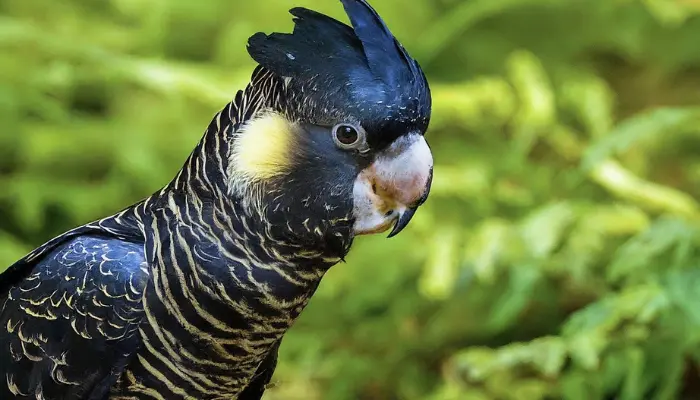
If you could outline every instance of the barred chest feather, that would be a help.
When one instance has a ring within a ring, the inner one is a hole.
[[[276,346],[307,304],[328,268],[338,261],[273,239],[268,226],[223,203],[198,204],[196,199],[181,197],[171,193],[164,206],[152,207],[151,216],[143,221],[152,233],[147,239],[145,257],[151,265],[151,278],[143,289],[144,320],[139,329],[142,345],[134,361],[128,366],[111,392],[112,399],[143,398],[168,399],[235,399],[248,384],[271,349]]]

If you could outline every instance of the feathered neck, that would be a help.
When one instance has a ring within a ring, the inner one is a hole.
[[[231,192],[228,170],[232,142],[241,125],[255,117],[260,110],[271,109],[287,114],[283,92],[285,84],[284,80],[262,67],[257,67],[252,74],[251,81],[244,90],[238,92],[235,98],[215,115],[201,139],[173,180],[160,191],[147,200],[149,211],[164,207],[171,209],[183,218],[182,223],[193,223],[184,217],[190,216],[195,220],[196,214],[209,210],[221,220],[210,221],[217,229],[212,232],[219,236],[233,230],[239,225],[244,225],[248,235],[264,237],[275,251],[287,257],[298,249],[304,249],[304,257],[290,257],[296,263],[310,267],[314,265],[324,270],[341,260],[348,252],[352,239],[346,232],[339,240],[338,234],[331,238],[289,223],[290,216],[285,214],[285,210],[247,207],[245,199]]]

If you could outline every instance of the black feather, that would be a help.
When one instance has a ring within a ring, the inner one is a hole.
[[[145,285],[148,275],[144,269],[143,244],[119,240],[104,232],[100,234],[69,234],[43,248],[46,254],[34,262],[28,261],[23,269],[26,276],[11,289],[3,288],[0,294],[0,336],[0,376],[16,385],[19,392],[34,398],[105,399],[110,389],[139,347],[139,339],[136,334],[142,311],[139,293]],[[8,385],[0,385],[0,399],[15,399]]]
[[[312,122],[330,122],[322,120],[342,116],[353,116],[372,127],[381,128],[386,122],[400,124],[404,130],[424,131],[429,123],[431,104],[430,91],[424,75],[418,63],[412,59],[392,34],[377,13],[363,0],[341,0],[352,24],[351,27],[323,14],[303,8],[293,8],[290,12],[294,17],[295,26],[292,33],[257,33],[248,40],[248,51],[252,58],[262,66],[280,76],[290,78],[290,92],[298,94],[296,109],[303,109],[309,105],[316,108],[302,115]]]
[[[263,395],[271,381],[273,375],[277,365],[280,342],[278,341],[271,349],[266,357],[258,368],[254,376],[249,384],[241,393],[236,400],[258,400],[262,399]]]
[[[355,33],[360,40],[370,68],[377,76],[381,76],[386,84],[391,85],[412,77],[396,76],[397,73],[404,74],[412,71],[412,61],[394,37],[384,22],[372,7],[365,0],[341,0],[353,26]],[[395,68],[394,66],[404,63],[407,69]]]

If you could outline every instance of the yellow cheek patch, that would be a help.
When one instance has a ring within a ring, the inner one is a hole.
[[[296,126],[279,113],[267,112],[245,123],[235,135],[232,145],[229,166],[229,176],[234,185],[246,184],[268,180],[287,172],[291,166]]]

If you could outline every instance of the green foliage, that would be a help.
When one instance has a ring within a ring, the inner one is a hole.
[[[427,399],[431,400],[644,399],[697,398],[700,355],[700,163],[700,51],[700,6],[692,0],[413,0],[373,0],[375,6],[428,73],[434,96],[433,119],[428,137],[437,158],[432,196],[409,229],[394,239],[362,238],[344,265],[334,267],[304,314],[283,343],[276,383],[266,399]],[[215,112],[245,83],[253,66],[243,46],[253,32],[290,29],[289,0],[227,1],[137,0],[86,1],[6,0],[0,3],[0,265],[6,265],[59,232],[117,210],[158,189],[174,175]],[[294,1],[341,18],[342,11],[337,1]]]

